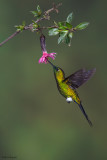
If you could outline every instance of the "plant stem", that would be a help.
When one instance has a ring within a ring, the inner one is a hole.
[[[50,10],[45,11],[43,17],[42,17],[36,21],[34,22],[37,23],[38,23],[43,20],[47,20],[45,19],[49,20],[49,15],[52,11],[56,11],[58,14],[58,9],[56,9],[62,5],[62,3],[60,3],[57,5],[53,4],[53,8],[49,9]],[[22,32],[21,31],[17,31],[14,33],[5,40],[4,41],[0,43],[0,47],[14,37],[18,34]],[[32,23],[27,26],[25,26],[23,30],[32,30],[33,26],[34,23]],[[37,31],[41,29],[46,29],[46,27],[42,28],[37,28],[36,32]]]
[[[0,47],[8,41],[14,37],[21,32],[19,31],[17,31],[14,33],[5,40],[4,41],[0,43]]]

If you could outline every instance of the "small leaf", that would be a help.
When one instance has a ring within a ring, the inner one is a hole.
[[[67,18],[66,22],[71,23],[73,18],[73,13],[70,13]]]
[[[73,35],[72,31],[71,34],[70,32],[68,36],[70,36],[68,37],[72,39]]]
[[[87,28],[86,27],[90,24],[88,22],[85,22],[81,23],[74,28],[80,30]]]
[[[31,13],[35,16],[33,17],[37,17],[38,16],[38,12],[36,11],[31,11]]]
[[[33,29],[37,29],[39,27],[37,23],[34,23],[33,25]]]
[[[37,9],[38,10],[36,11],[41,12],[40,6],[38,4]]]
[[[33,20],[32,21],[35,25],[35,21]]]
[[[69,30],[70,29],[73,27],[70,23],[66,22],[66,26]]]
[[[25,26],[26,22],[24,21],[23,20],[22,25]]]
[[[63,26],[59,27],[59,30],[66,30],[68,28],[66,26]]]
[[[49,33],[48,31],[49,36],[54,36],[58,34],[59,32],[58,28],[53,28],[49,29]]]
[[[61,27],[65,25],[65,22],[58,22],[58,26]]]
[[[58,39],[58,44],[64,41],[66,37],[66,36],[68,33],[68,31],[64,31],[60,33],[60,37]]]
[[[38,17],[36,18],[40,17],[41,13],[42,15],[42,12],[39,5],[37,7],[37,11],[31,11],[31,13],[35,16],[33,17]]]
[[[32,20],[33,24],[34,25],[38,25],[35,20]]]
[[[57,27],[57,24],[54,20],[54,23]]]
[[[21,31],[21,33],[24,29],[24,26],[22,25],[18,25],[20,26],[15,26],[17,29],[17,31]]]
[[[38,16],[39,16],[43,13],[42,12],[39,5],[37,7]]]
[[[65,43],[69,46],[71,45],[71,40],[69,36],[67,35],[65,39]]]

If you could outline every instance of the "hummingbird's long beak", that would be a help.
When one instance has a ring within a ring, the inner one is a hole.
[[[54,66],[47,58],[47,60],[51,65],[53,68],[56,68],[55,64]]]

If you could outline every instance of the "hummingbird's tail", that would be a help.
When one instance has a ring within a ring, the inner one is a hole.
[[[88,116],[85,111],[81,103],[79,104],[78,104],[81,110],[88,122],[91,127],[92,127],[92,123],[89,119]]]

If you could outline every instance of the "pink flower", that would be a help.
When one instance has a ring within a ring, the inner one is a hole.
[[[55,57],[55,54],[57,53],[49,53],[48,55],[47,51],[43,51],[43,54],[41,58],[39,59],[39,63],[45,63],[46,65],[48,57],[52,58],[54,61]]]

